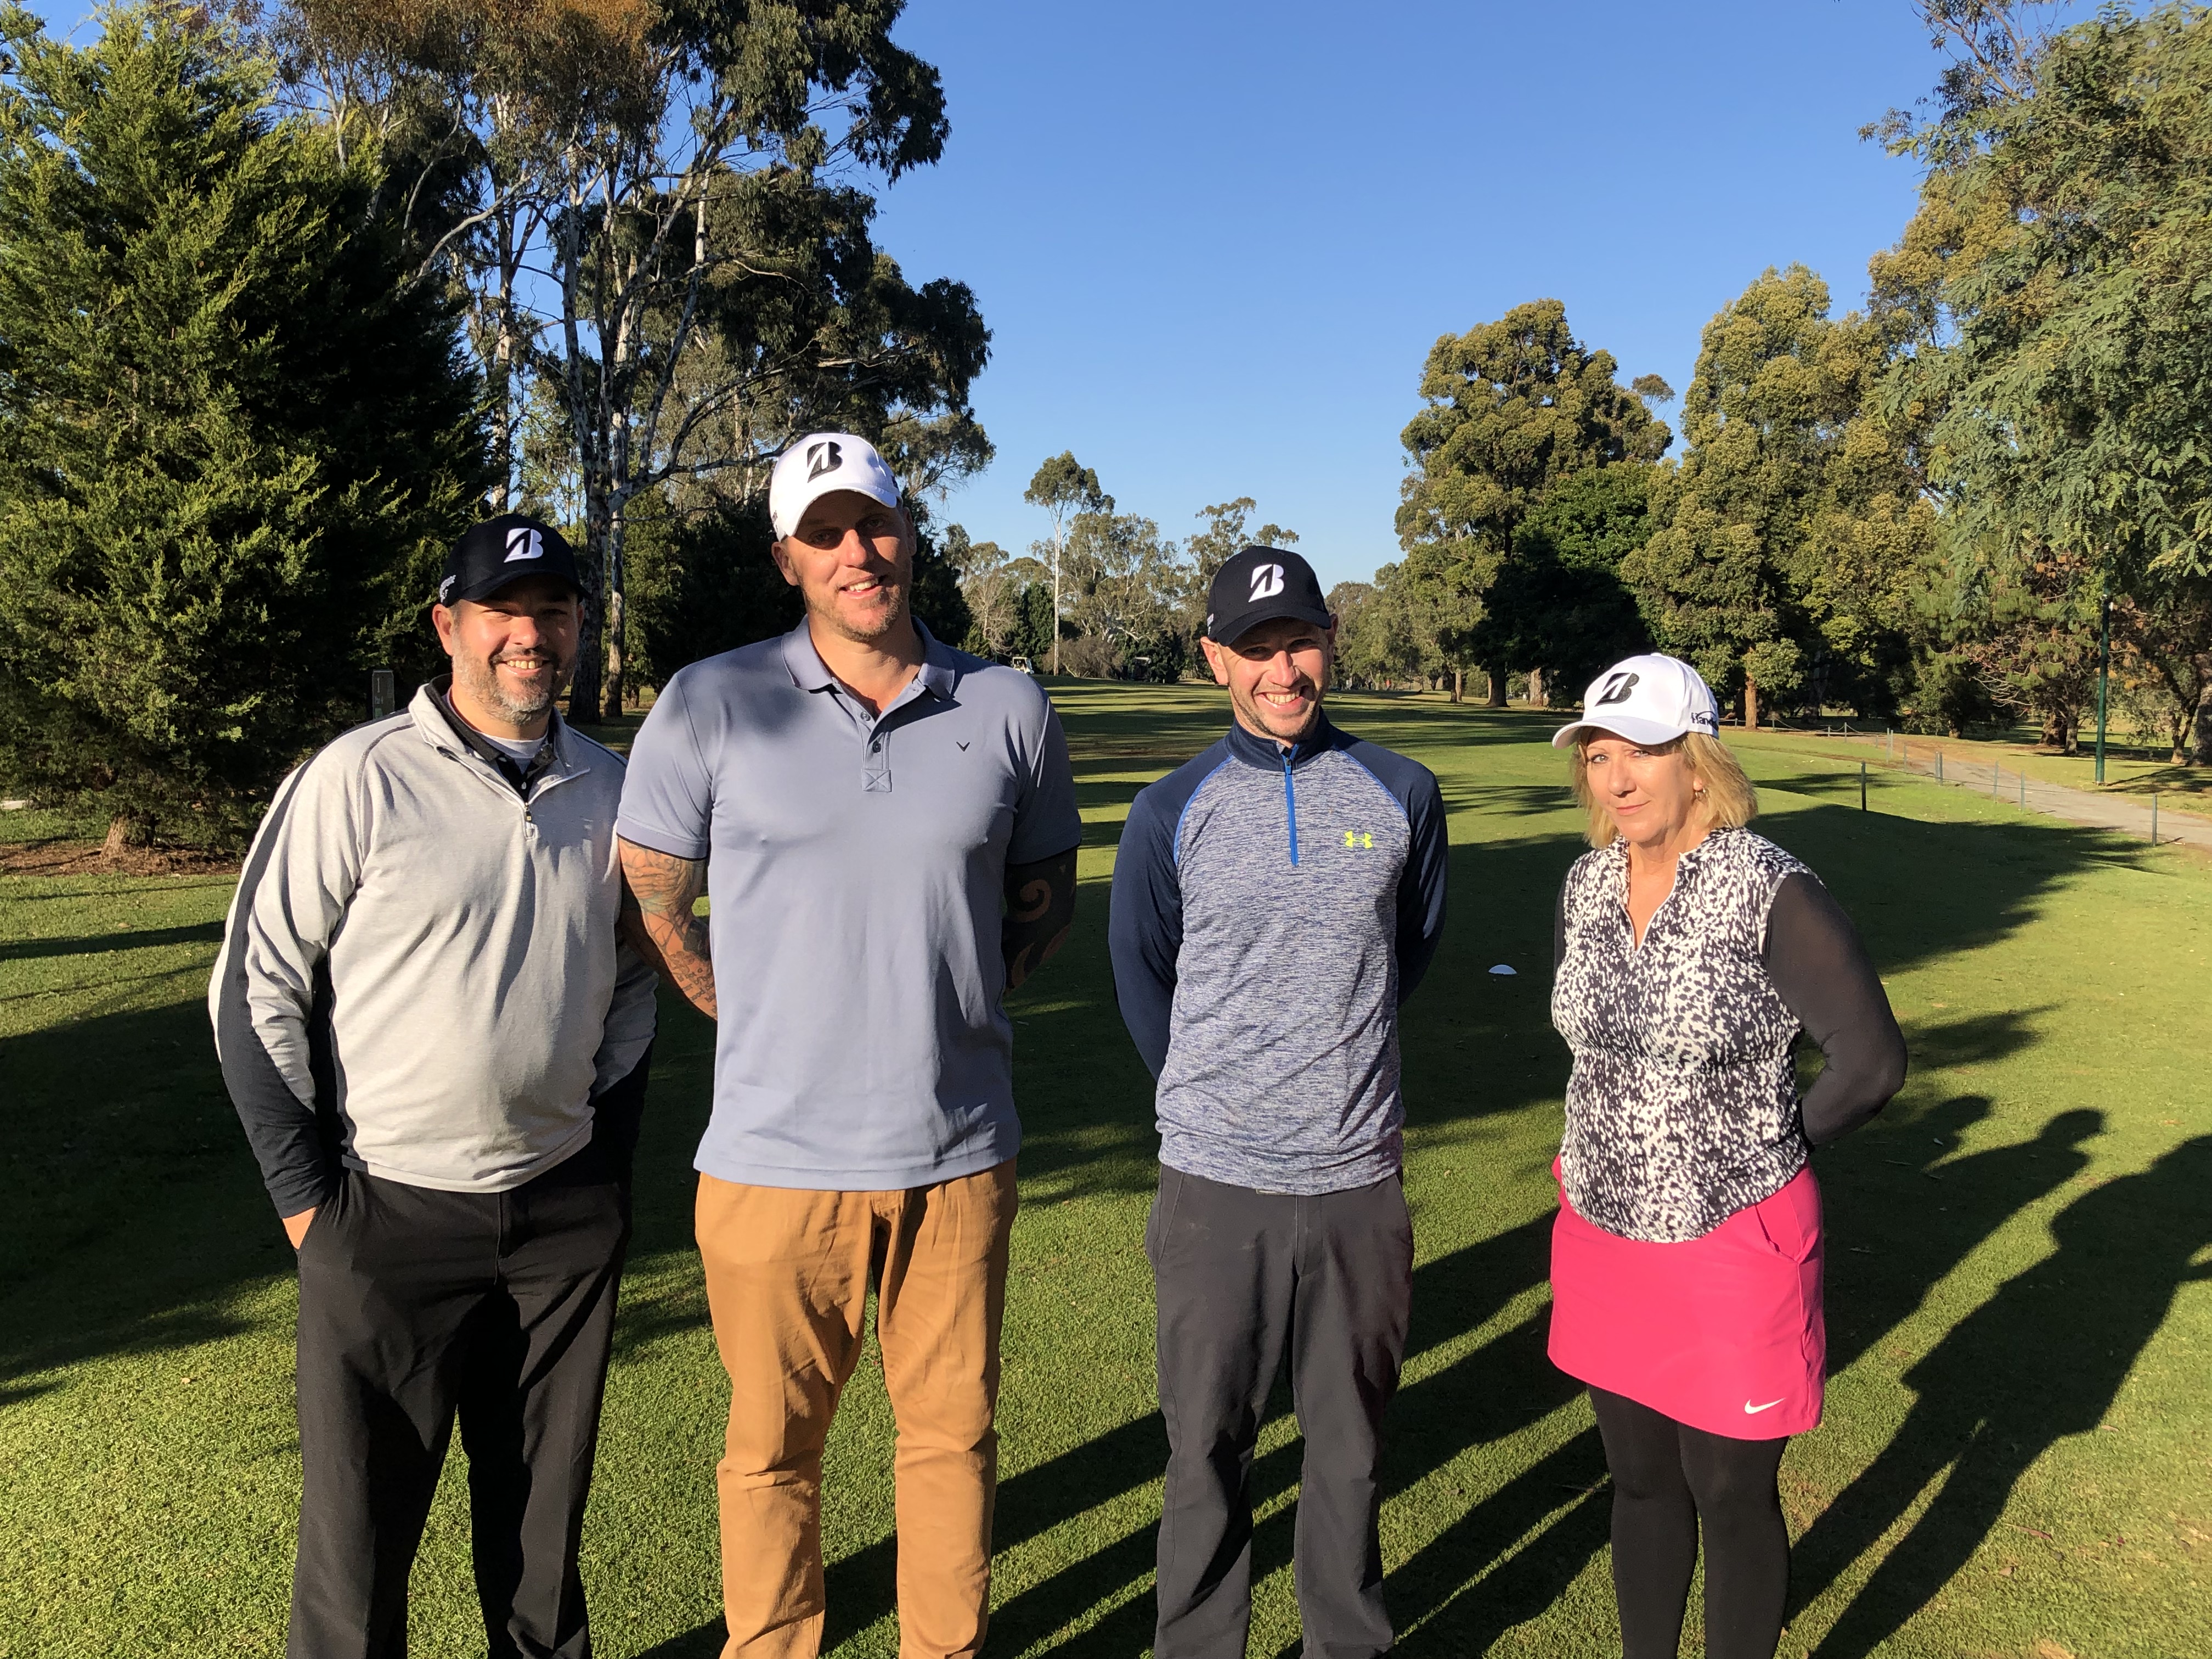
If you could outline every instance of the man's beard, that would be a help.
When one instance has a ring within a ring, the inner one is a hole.
[[[890,602],[878,608],[868,621],[860,621],[836,605],[835,594],[817,610],[811,602],[807,609],[832,633],[857,644],[872,645],[894,631],[908,615],[908,590],[905,583],[879,580],[878,592],[889,597]]]
[[[1240,695],[1232,691],[1232,702],[1257,729],[1276,737],[1278,741],[1297,743],[1311,735],[1320,723],[1323,697],[1322,689],[1316,685],[1310,699],[1304,721],[1295,732],[1278,730],[1279,717],[1270,720],[1268,710],[1259,701],[1256,692]]]
[[[520,701],[509,692],[499,677],[495,662],[456,655],[453,659],[455,677],[477,702],[518,724],[526,724],[548,711],[565,687],[573,665],[564,665],[550,657],[519,658],[515,659],[553,662],[556,672],[546,681],[547,690]]]

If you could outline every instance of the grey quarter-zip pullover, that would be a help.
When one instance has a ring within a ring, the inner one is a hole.
[[[624,768],[620,758],[555,718],[548,744],[525,778],[501,769],[457,729],[435,688],[424,685],[404,712],[343,734],[284,780],[252,844],[230,912],[209,1001],[225,1079],[280,1214],[319,1204],[335,1183],[337,1164],[409,1185],[452,1191],[507,1192],[562,1161],[592,1139],[594,1097],[627,1076],[652,1042],[654,973],[617,934],[621,877],[614,829]]]

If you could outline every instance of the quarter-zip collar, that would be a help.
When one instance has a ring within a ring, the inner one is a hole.
[[[1288,861],[1295,868],[1300,862],[1295,774],[1298,769],[1344,743],[1343,736],[1321,714],[1310,735],[1286,748],[1279,740],[1256,735],[1233,720],[1226,742],[1231,756],[1253,766],[1280,774],[1283,784]]]
[[[427,743],[459,760],[474,761],[526,803],[541,787],[550,787],[590,770],[557,708],[551,711],[546,742],[527,769],[517,769],[511,758],[490,745],[453,709],[449,698],[451,676],[447,674],[422,684],[409,710]]]
[[[1233,720],[1226,740],[1231,755],[1242,762],[1271,771],[1296,770],[1344,743],[1344,736],[1328,722],[1325,713],[1319,716],[1312,732],[1286,750],[1276,738],[1259,737]]]

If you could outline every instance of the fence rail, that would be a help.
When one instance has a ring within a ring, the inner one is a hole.
[[[1952,750],[1942,739],[1915,736],[1885,728],[1878,732],[1841,722],[1818,727],[1790,728],[1797,733],[1880,748],[1881,766],[1931,778],[1937,782],[1986,794],[2024,810],[2148,838],[2152,844],[2179,840],[2212,848],[2212,822],[2202,822],[2189,815],[2161,817],[2159,793],[2152,792],[2146,805],[2132,798],[2105,794],[2031,778],[2023,768],[2005,768],[2000,757],[1977,757],[1972,750]],[[1863,807],[1866,804],[1864,762],[1861,763]]]

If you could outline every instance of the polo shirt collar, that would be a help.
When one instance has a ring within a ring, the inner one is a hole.
[[[1245,763],[1271,770],[1279,770],[1284,767],[1285,752],[1276,739],[1257,736],[1233,720],[1227,739],[1230,753]],[[1344,737],[1328,720],[1324,710],[1312,732],[1288,750],[1289,769],[1295,770],[1341,744]]]
[[[812,643],[807,622],[803,617],[798,625],[781,639],[781,655],[796,688],[810,692],[833,689],[839,684]],[[918,617],[912,620],[923,647],[924,658],[915,678],[922,688],[944,701],[951,698],[958,675],[953,652],[937,639]]]

